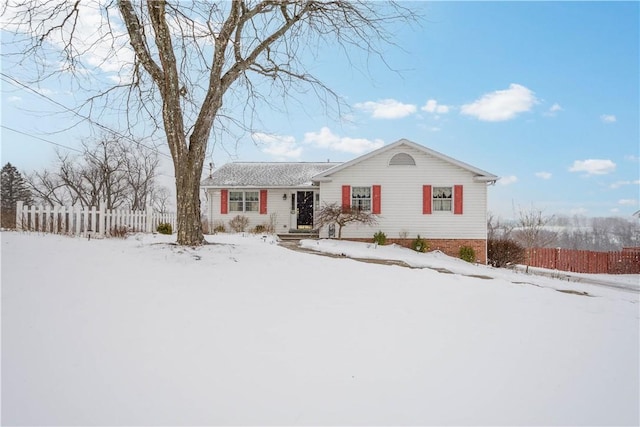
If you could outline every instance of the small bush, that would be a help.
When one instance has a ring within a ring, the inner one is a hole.
[[[459,250],[459,258],[465,261],[472,263],[476,261],[476,256],[475,251],[472,247],[466,246],[461,246]]]
[[[414,239],[411,243],[411,247],[414,251],[423,253],[428,251],[430,247],[428,242],[424,239],[422,239],[419,234],[416,239]]]
[[[214,221],[213,226],[213,232],[216,233],[223,233],[227,231],[226,228],[226,227],[223,221]]]
[[[490,239],[487,243],[487,251],[488,263],[492,266],[501,268],[510,265],[523,263],[525,259],[525,249],[513,240],[507,239]]]
[[[121,238],[125,238],[127,234],[127,227],[123,226],[113,226],[109,231],[109,235],[112,237]]]
[[[157,227],[157,232],[161,234],[171,235],[172,233],[172,227],[170,223],[159,223]]]
[[[268,226],[267,226],[263,224],[258,224],[253,228],[252,232],[256,234],[260,234],[268,232]]]
[[[229,221],[229,225],[232,231],[237,232],[244,232],[248,226],[249,224],[249,218],[245,216],[239,215],[238,215]]]
[[[373,242],[377,244],[378,245],[385,245],[386,243],[387,238],[385,233],[381,231],[379,231],[375,233],[373,237]]]

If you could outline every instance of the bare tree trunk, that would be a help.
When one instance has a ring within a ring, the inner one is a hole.
[[[175,171],[176,181],[177,209],[177,243],[181,245],[200,245],[205,242],[202,230],[200,203],[200,180],[204,159],[204,155],[199,159],[194,159],[194,164],[190,166],[189,164],[184,162],[176,163]]]

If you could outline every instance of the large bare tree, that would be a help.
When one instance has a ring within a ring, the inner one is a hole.
[[[102,20],[94,24],[97,36],[78,41],[78,30],[87,2],[63,0],[10,0],[3,11],[4,26],[17,34],[29,34],[30,42],[21,52],[38,58],[53,49],[58,55],[56,65],[61,63],[65,72],[75,73],[79,81],[87,82],[82,57],[90,55],[92,67],[119,67],[117,88],[125,88],[124,98],[130,125],[162,129],[173,161],[177,196],[177,243],[185,245],[198,245],[204,242],[200,217],[199,189],[204,160],[213,129],[226,119],[247,130],[255,116],[256,101],[261,100],[266,106],[277,95],[286,97],[297,91],[315,90],[321,100],[339,105],[339,98],[317,78],[306,71],[304,58],[317,52],[320,46],[335,45],[333,51],[347,53],[353,47],[384,60],[382,46],[392,43],[390,25],[412,21],[416,16],[401,4],[363,0],[243,0],[221,1],[118,0],[93,5],[101,11]],[[98,96],[89,98],[90,111],[96,113],[95,100],[114,97],[116,90],[104,87]],[[230,111],[223,108],[226,103],[240,109],[239,116],[229,116]],[[47,60],[37,62],[42,66],[40,77],[47,75]],[[106,39],[109,49],[104,49]]]

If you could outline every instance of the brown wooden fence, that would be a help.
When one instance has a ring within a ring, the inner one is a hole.
[[[600,252],[581,250],[575,250],[555,248],[535,248],[526,251],[529,266],[582,273],[603,274],[640,274],[640,248],[625,248],[621,251],[609,252]]]

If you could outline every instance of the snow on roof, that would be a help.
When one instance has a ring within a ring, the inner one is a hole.
[[[200,183],[204,187],[286,187],[312,186],[312,177],[340,164],[331,162],[234,162],[226,164],[214,171],[212,175]]]

